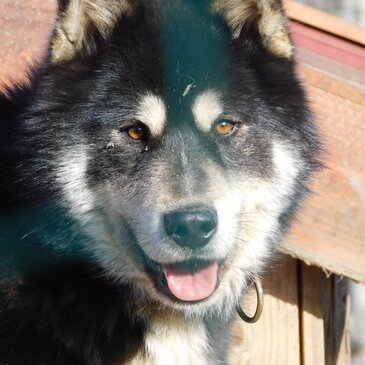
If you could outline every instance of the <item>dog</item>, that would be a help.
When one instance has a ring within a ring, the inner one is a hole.
[[[238,319],[235,309],[248,286],[263,272],[308,190],[313,173],[319,166],[320,143],[304,91],[296,75],[294,51],[281,0],[59,0],[58,15],[45,61],[31,72],[31,86],[15,86],[0,95],[0,197],[1,201],[0,248],[0,365],[154,365],[158,364],[185,365],[226,364],[232,324]]]

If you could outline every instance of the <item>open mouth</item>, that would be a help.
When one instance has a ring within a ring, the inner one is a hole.
[[[211,296],[219,286],[219,278],[218,273],[220,264],[216,261],[190,260],[168,265],[162,265],[152,261],[148,260],[149,271],[155,282],[159,290],[172,300],[184,303],[191,303],[203,301]]]

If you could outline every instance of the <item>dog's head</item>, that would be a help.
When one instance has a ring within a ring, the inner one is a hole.
[[[306,189],[315,161],[316,138],[303,92],[294,74],[293,50],[280,0],[229,0],[203,1],[181,0],[140,1],[118,0],[69,0],[60,2],[60,10],[51,46],[50,62],[46,68],[38,97],[38,104],[56,141],[52,149],[57,163],[53,166],[62,197],[61,202],[78,224],[74,226],[89,237],[85,250],[92,253],[108,274],[118,281],[132,283],[136,294],[189,315],[204,315],[215,312],[227,313],[233,308],[251,277],[258,273],[285,229]]]

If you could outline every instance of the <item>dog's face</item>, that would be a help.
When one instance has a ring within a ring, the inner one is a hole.
[[[62,196],[61,201],[89,240],[85,247],[114,279],[133,284],[136,294],[189,315],[229,312],[238,300],[243,289],[262,268],[274,245],[280,238],[304,191],[314,163],[313,130],[310,124],[304,95],[294,75],[290,41],[279,4],[273,1],[203,1],[199,6],[193,1],[128,2],[112,0],[108,9],[99,0],[61,3],[60,27],[56,29],[52,52],[53,62],[46,71],[47,92],[40,96],[40,103],[60,135],[56,144],[56,179]],[[271,17],[279,29],[272,28],[271,44],[263,27]],[[71,35],[66,33],[77,23],[84,27],[72,34],[77,38],[70,44]],[[84,11],[84,22],[71,23],[77,11]],[[101,20],[94,19],[102,10],[105,17]],[[89,39],[85,32],[91,29],[95,31]],[[246,3],[255,5],[252,11]]]

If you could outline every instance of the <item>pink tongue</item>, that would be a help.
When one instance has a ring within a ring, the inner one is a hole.
[[[164,271],[168,286],[169,289],[174,296],[183,301],[197,301],[205,299],[211,295],[216,288],[218,275],[218,262],[214,262],[206,266],[195,271],[176,269],[171,265],[164,267]]]

